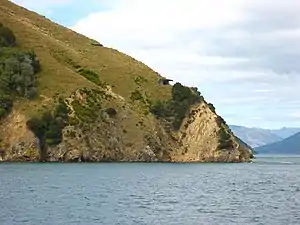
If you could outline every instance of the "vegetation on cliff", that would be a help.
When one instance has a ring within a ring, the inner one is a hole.
[[[89,69],[83,68],[79,68],[78,71],[79,74],[83,76],[90,81],[99,86],[105,88],[107,84],[105,82],[101,81],[98,74],[94,71]]]
[[[0,119],[2,119],[9,114],[13,106],[13,102],[16,98],[21,97],[25,98],[32,99],[37,96],[37,74],[40,70],[40,64],[34,52],[24,52],[15,46],[16,44],[16,39],[11,29],[7,27],[0,23]]]
[[[61,142],[63,137],[62,132],[63,128],[68,124],[69,115],[68,117],[68,108],[64,100],[60,99],[54,111],[47,111],[42,114],[41,117],[33,117],[27,121],[27,126],[35,135],[39,139],[40,160],[42,161],[46,160],[47,154],[47,146],[53,146],[57,145]]]
[[[231,135],[226,131],[224,127],[221,127],[219,131],[219,144],[218,148],[221,149],[225,149],[232,148],[233,142],[231,138]]]
[[[230,136],[228,125],[227,125],[225,120],[220,116],[218,115],[216,119],[216,122],[220,128],[218,133],[219,139],[219,144],[218,149],[229,149],[233,147],[233,141],[231,135]],[[211,103],[210,108],[212,111],[212,105]],[[214,110],[214,107],[213,108]]]
[[[16,40],[15,36],[10,28],[9,28],[5,26],[0,22],[0,47],[7,47],[14,46],[16,44]]]
[[[191,106],[204,100],[200,93],[196,88],[192,89],[183,85],[177,82],[172,88],[172,94],[171,99],[164,101],[159,100],[153,103],[150,110],[157,118],[162,118],[167,121],[171,123],[174,130],[179,130],[181,126],[182,122],[185,117]]]

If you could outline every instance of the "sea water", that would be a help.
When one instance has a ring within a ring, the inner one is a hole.
[[[49,224],[53,225],[72,224],[88,225],[93,224],[123,225],[136,224],[176,224],[180,225],[209,224],[215,225],[240,224],[255,224],[277,225],[300,224],[300,157],[274,156],[258,156],[253,163],[230,164],[220,163],[184,163],[180,164],[166,163],[95,163],[67,164],[7,163],[0,164],[0,225],[7,225],[28,224],[32,225]]]

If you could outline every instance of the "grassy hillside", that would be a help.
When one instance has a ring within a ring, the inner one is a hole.
[[[25,51],[34,50],[43,66],[42,70],[39,74],[39,81],[38,90],[40,97],[34,101],[22,101],[21,108],[25,114],[31,114],[40,108],[41,102],[47,98],[51,98],[58,93],[63,94],[67,96],[79,87],[92,87],[96,85],[78,72],[78,69],[87,69],[92,71],[99,75],[99,79],[112,87],[112,91],[122,96],[126,99],[130,98],[132,92],[139,89],[146,93],[149,99],[167,99],[170,95],[170,87],[157,86],[158,74],[142,63],[113,49],[92,45],[93,41],[73,31],[52,22],[44,17],[25,9],[5,0],[0,0],[0,22],[11,29],[14,33],[17,39],[17,47]],[[139,79],[141,77],[145,78],[143,80]]]

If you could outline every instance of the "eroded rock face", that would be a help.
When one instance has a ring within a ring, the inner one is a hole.
[[[245,162],[250,160],[252,154],[250,149],[242,148],[236,139],[225,124],[220,125],[231,135],[232,145],[225,149],[219,149],[220,137],[219,132],[221,128],[217,121],[217,115],[209,108],[204,101],[200,105],[196,106],[191,109],[188,117],[184,121],[180,131],[178,134],[179,138],[179,142],[183,145],[172,154],[171,160],[177,162]]]
[[[29,131],[26,127],[26,119],[24,115],[17,111],[13,111],[6,119],[2,121],[0,127],[1,147],[0,145],[1,153],[1,157],[2,161],[38,161],[39,157],[39,144],[37,139],[32,132]]]
[[[183,146],[180,150],[185,154],[178,154],[174,157],[180,161],[209,161],[213,158],[217,157],[218,136],[218,132],[219,128],[216,122],[216,115],[211,112],[208,107],[204,104],[200,104],[197,108],[191,109],[189,117],[184,121],[182,128],[180,132],[180,140],[183,144]]]
[[[124,125],[126,121],[121,112],[113,118],[106,117],[81,126],[68,126],[63,129],[63,141],[58,145],[54,147],[48,147],[47,152],[47,161],[56,162],[99,162],[112,161],[165,162],[248,162],[252,154],[251,150],[241,145],[226,126],[222,124],[231,136],[232,145],[225,149],[219,149],[219,132],[221,128],[217,120],[217,116],[208,106],[204,101],[202,103],[191,108],[189,113],[184,120],[180,129],[178,132],[172,132],[165,130],[161,124],[153,118],[152,126],[147,128],[130,131],[140,133],[140,136],[136,136],[133,140],[126,138],[126,134]],[[5,147],[1,145],[0,160],[7,161],[39,161],[38,141],[33,134],[26,127],[26,118],[17,112],[13,112],[1,125],[1,134],[3,138]],[[126,119],[130,119],[129,115]]]

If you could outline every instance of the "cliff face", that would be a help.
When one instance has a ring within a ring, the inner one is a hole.
[[[78,126],[69,126],[63,129],[63,140],[58,146],[52,147],[48,147],[46,161],[68,161],[72,162],[89,161],[144,161],[149,162],[153,161],[178,162],[246,162],[250,160],[252,156],[252,151],[248,148],[242,147],[235,137],[231,136],[233,142],[232,146],[226,149],[219,149],[219,136],[218,132],[220,128],[216,121],[217,116],[210,111],[203,103],[194,110],[201,110],[190,117],[187,117],[180,131],[175,133],[169,134],[158,124],[150,130],[150,129],[138,137],[133,140],[128,140],[126,131],[120,118],[111,118],[107,115],[106,120],[100,119],[91,124],[86,124],[82,127]],[[39,161],[39,142],[32,132],[25,128],[26,127],[24,121],[20,121],[17,114],[13,113],[1,126],[2,146],[4,153],[0,159],[2,161]]]
[[[209,108],[205,102],[201,104],[193,107],[190,111],[189,115],[185,119],[179,134],[179,139],[183,146],[173,156],[173,161],[190,162],[242,162],[249,161],[252,156],[252,151],[248,148],[241,147],[239,142],[224,123],[220,124],[218,122],[219,116]],[[220,130],[223,130],[228,133],[228,137],[231,141],[226,148],[220,147]]]
[[[117,108],[117,115],[109,115],[104,108],[97,109],[97,116],[91,121],[66,126],[63,130],[63,138],[61,143],[56,146],[48,146],[45,161],[59,162],[99,162],[103,161],[158,162],[246,162],[250,160],[252,156],[251,150],[247,147],[243,147],[227,128],[225,124],[220,125],[217,121],[218,117],[208,106],[205,102],[191,107],[178,132],[165,129],[165,124],[149,115],[150,123],[144,125],[140,124],[136,124],[136,128],[132,130],[126,130],[129,124],[137,120],[131,117],[132,113],[130,108],[124,107]],[[26,121],[24,116],[14,111],[1,125],[1,135],[3,137],[2,147],[5,151],[0,160],[5,161],[38,161],[40,157],[39,141],[30,130],[26,129]],[[225,130],[229,133],[232,144],[225,149],[220,149],[220,128],[225,126]],[[79,98],[83,100],[82,105],[86,104],[82,95],[78,94],[69,99],[70,115],[78,119],[77,113],[72,107],[72,101]],[[134,139],[130,138],[135,135]]]
[[[19,111],[13,110],[7,118],[0,123],[0,138],[1,136],[0,149],[2,154],[0,156],[0,161],[39,161],[39,144],[37,139],[31,131],[27,129],[26,124],[26,117],[21,113]]]
[[[29,95],[27,90],[23,93],[17,82],[15,90],[8,89],[4,91],[0,90],[0,161],[43,161],[76,162],[80,161],[91,162],[105,161],[188,162],[247,162],[252,156],[251,149],[241,144],[214,110],[194,88],[188,88],[178,84],[173,86],[157,84],[162,77],[143,64],[115,50],[91,44],[91,40],[52,22],[38,15],[4,0],[0,0],[0,21],[15,33],[17,42],[16,46],[5,45],[4,52],[34,50],[39,60],[32,54],[23,54],[22,60],[8,53],[0,67],[0,86],[5,86],[5,75],[15,77],[19,74],[29,74],[33,82],[28,88],[35,91],[35,98],[23,99]],[[16,71],[8,75],[8,67],[13,59],[15,63],[25,64],[32,72]],[[39,61],[41,68],[32,73]],[[12,102],[14,106],[6,108],[7,104]]]

